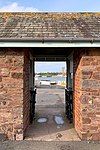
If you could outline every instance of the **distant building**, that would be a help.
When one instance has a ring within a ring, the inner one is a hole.
[[[62,71],[61,72],[64,77],[66,75],[66,71],[65,67],[62,67]]]

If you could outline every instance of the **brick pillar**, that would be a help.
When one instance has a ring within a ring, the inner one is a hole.
[[[23,100],[23,128],[24,134],[27,128],[30,123],[30,84],[29,86],[30,82],[30,59],[29,50],[24,50],[24,76],[23,81],[24,79],[24,84],[23,93],[24,91]]]
[[[23,74],[24,56],[24,52],[20,50],[6,49],[2,48],[4,49],[0,49],[0,133],[6,134],[5,135],[6,137],[10,139],[23,139]]]
[[[16,49],[12,48],[2,48],[4,49],[0,49],[0,133],[3,133],[8,139],[17,140],[21,140],[25,137],[24,136],[25,131],[29,124],[30,106],[30,100],[29,81],[29,71],[30,67],[29,60],[29,50],[25,49],[23,50],[19,48]]]
[[[81,139],[86,140],[100,140],[100,50],[98,49],[91,49],[93,50],[88,49],[86,50],[75,50],[74,53],[74,118],[75,128]]]

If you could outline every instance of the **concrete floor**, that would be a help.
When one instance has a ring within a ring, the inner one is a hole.
[[[48,106],[52,107],[59,106],[59,107],[63,106],[64,108],[65,100],[65,90],[64,89],[50,88],[46,87],[44,88],[38,88],[37,91],[36,102],[36,106],[43,107],[47,107]]]
[[[63,142],[59,141],[55,142],[56,141],[50,142],[31,141],[33,140],[29,141],[8,141],[0,142],[0,150],[100,150],[100,143],[98,142],[89,142],[85,141],[77,142],[76,141],[72,142],[73,141],[67,142]]]
[[[37,95],[36,102],[37,100],[36,107],[36,118],[33,123],[32,126],[31,124],[27,130],[26,135],[25,141],[26,140],[43,141],[80,141],[80,140],[73,126],[73,124],[69,124],[69,123],[65,116],[65,109],[64,111],[65,106],[64,89],[51,89],[46,88],[42,89],[40,88],[41,89],[37,89]],[[63,125],[59,125],[55,122],[54,118],[56,115],[60,115],[63,119],[64,120],[64,124]],[[39,117],[43,117],[47,118],[47,122],[45,123],[38,123],[37,121]]]

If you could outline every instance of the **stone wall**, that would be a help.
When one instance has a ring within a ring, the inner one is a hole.
[[[21,140],[25,137],[24,136],[25,131],[29,124],[30,114],[30,100],[29,81],[29,72],[30,68],[29,59],[29,50],[24,49],[24,50],[17,48],[18,49],[10,48],[4,48],[0,50],[0,133],[3,133],[8,139],[17,140]]]
[[[28,49],[12,48],[4,48],[0,49],[0,133],[4,133],[9,139],[18,140],[23,140],[25,131],[29,124],[30,112],[30,101],[29,80],[30,70],[29,51]],[[81,139],[86,140],[100,140],[100,50],[98,49],[88,49],[84,48],[86,49],[75,49],[74,54],[74,120],[75,128]]]
[[[20,136],[23,136],[23,74],[24,56],[24,52],[20,50],[12,49],[7,49],[4,48],[0,49],[0,133],[5,133],[6,137],[10,139],[16,139],[23,138]]]
[[[74,52],[74,120],[75,128],[82,140],[100,140],[100,50],[98,49],[92,48],[94,49],[87,49],[83,50],[83,49],[75,51]]]

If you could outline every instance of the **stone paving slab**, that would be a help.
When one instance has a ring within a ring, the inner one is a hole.
[[[64,89],[54,89],[48,88],[50,89],[37,89],[37,93],[36,100],[37,101],[36,106],[36,118],[33,123],[33,124],[30,125],[26,132],[25,140],[42,141],[80,141],[80,139],[77,134],[74,128],[73,124],[69,124],[68,120],[66,120],[65,113],[65,108],[64,104],[65,100],[64,93]],[[63,125],[58,125],[55,121],[55,117],[58,116],[62,117],[63,121],[64,121]],[[40,118],[47,118],[47,122],[45,123],[38,123],[38,119]]]
[[[40,106],[43,105],[41,106],[52,105],[52,106],[55,105],[60,104],[61,105],[65,103],[65,93],[64,89],[55,89],[57,88],[53,89],[49,88],[50,89],[46,88],[48,89],[44,88],[46,89],[39,88],[41,89],[37,88],[36,102],[36,106]]]
[[[6,139],[5,135],[0,133],[0,141],[5,141]]]
[[[6,141],[4,142],[0,142],[0,150],[100,150],[100,142],[90,142],[90,143],[85,141],[77,142],[59,142],[61,141],[57,142],[47,142],[31,141],[18,141],[20,142],[14,141],[15,142],[11,141]]]
[[[26,132],[25,140],[42,141],[80,141],[80,139],[77,134],[72,123],[71,125],[68,120],[65,118],[63,108],[49,108],[41,107],[43,108],[38,108],[38,110],[36,110],[37,114],[37,116],[34,122],[29,127]],[[61,116],[63,118],[64,124],[62,125],[58,125],[55,121],[55,116]],[[42,118],[40,117],[45,117],[47,118],[47,122],[45,123],[39,123],[37,122],[38,118]]]

